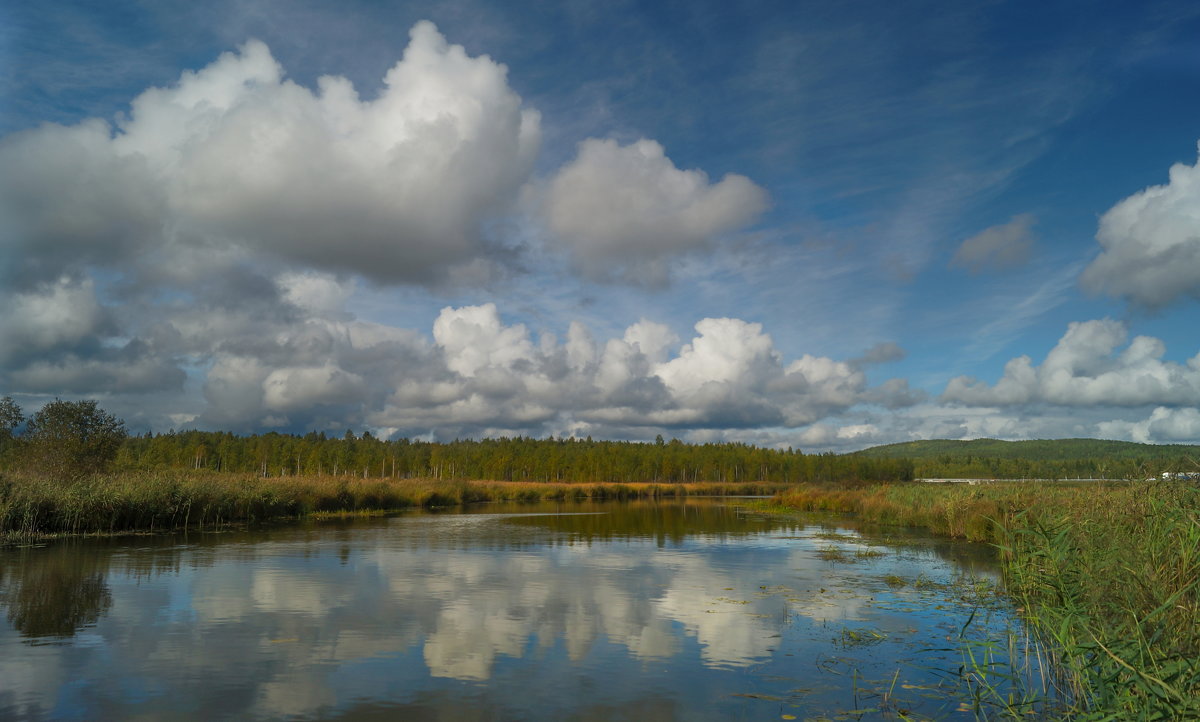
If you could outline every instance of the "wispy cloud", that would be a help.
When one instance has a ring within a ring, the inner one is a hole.
[[[962,358],[964,364],[990,358],[1012,343],[1041,318],[1050,313],[1065,302],[1074,288],[1076,280],[1084,264],[1079,262],[1045,274],[1037,280],[1031,290],[1019,289],[1012,293],[998,293],[988,300],[990,321],[985,322],[971,333],[970,341],[966,344]]]

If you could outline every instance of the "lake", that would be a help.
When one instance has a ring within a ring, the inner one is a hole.
[[[1020,639],[1019,623],[997,588],[997,566],[990,548],[890,530],[884,535],[859,531],[851,519],[832,516],[785,519],[746,512],[743,499],[480,505],[469,510],[302,523],[224,532],[75,540],[0,552],[0,719],[641,720],[898,719],[902,717],[974,720],[970,658],[999,674],[1015,666],[1036,676],[1032,662],[989,640]]]

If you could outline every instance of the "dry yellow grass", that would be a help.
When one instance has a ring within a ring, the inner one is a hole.
[[[188,527],[196,528],[318,514],[376,512],[421,507],[445,507],[484,501],[659,498],[695,495],[770,494],[779,490],[781,485],[700,483],[684,484],[548,483],[526,482],[368,479],[326,476],[261,478],[250,474],[227,474],[203,471],[157,471],[105,475],[64,483],[29,474],[10,474],[0,477],[0,530],[10,541],[50,534],[111,533],[126,531],[153,531]]]

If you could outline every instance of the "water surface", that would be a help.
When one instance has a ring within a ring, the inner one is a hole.
[[[994,592],[995,568],[988,548],[909,535],[874,536],[854,530],[852,521],[833,517],[806,523],[746,514],[731,499],[685,501],[481,506],[466,513],[417,513],[379,519],[317,522],[249,531],[63,542],[38,548],[0,550],[0,719],[226,719],[653,720],[879,718],[974,718],[960,694],[963,639],[999,638],[1012,623],[1011,611]]]

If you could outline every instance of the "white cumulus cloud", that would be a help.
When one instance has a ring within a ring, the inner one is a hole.
[[[1003,376],[993,385],[963,375],[948,382],[942,400],[976,406],[999,406],[1038,403],[1086,406],[1134,406],[1160,404],[1172,406],[1200,404],[1200,353],[1183,364],[1162,360],[1166,347],[1160,339],[1138,335],[1122,349],[1128,337],[1126,325],[1122,322],[1107,319],[1071,323],[1067,331],[1038,367],[1028,355],[1014,358],[1006,364]]]
[[[479,224],[510,204],[530,173],[539,145],[539,119],[507,85],[506,68],[487,57],[469,57],[461,46],[448,44],[430,22],[415,24],[404,57],[388,72],[378,98],[363,100],[345,77],[323,76],[314,91],[289,81],[264,44],[254,40],[197,72],[185,72],[174,86],[143,91],[115,129],[96,119],[71,127],[48,125],[5,138],[0,145],[0,229],[14,278],[52,278],[83,263],[119,267],[134,254],[165,244],[239,249],[321,269],[355,272],[379,281],[425,282],[486,253]]]
[[[1160,308],[1187,296],[1200,297],[1200,165],[1177,163],[1170,168],[1168,184],[1149,187],[1121,201],[1102,216],[1096,238],[1104,250],[1081,275],[1081,282],[1086,290],[1124,298],[1147,308]]]
[[[434,322],[433,333],[436,342],[444,350],[447,368],[463,377],[469,378],[488,368],[507,370],[520,361],[532,361],[534,350],[524,325],[505,327],[502,323],[495,305],[490,303],[480,306],[456,308],[446,307]]]
[[[339,405],[361,403],[366,386],[365,380],[328,363],[319,367],[293,367],[276,369],[270,372],[262,382],[264,404],[269,410],[286,412],[295,409],[304,409],[312,406],[328,404]]]
[[[1107,438],[1121,438],[1143,443],[1200,443],[1200,408],[1178,408],[1156,407],[1147,419],[1132,422],[1116,420],[1098,424],[1098,429],[1101,436]]]
[[[657,141],[642,139],[624,147],[613,140],[588,139],[579,144],[577,158],[559,170],[549,182],[540,201],[551,243],[568,251],[577,269],[591,278],[615,278],[650,285],[663,283],[667,278],[666,258],[708,247],[717,236],[753,222],[768,205],[767,192],[742,175],[730,174],[713,184],[703,171],[677,169]]]
[[[285,322],[268,335],[251,325],[223,344],[203,381],[207,407],[199,420],[219,427],[233,424],[333,429],[365,425],[412,434],[433,431],[440,436],[563,433],[648,436],[666,429],[726,431],[768,425],[796,428],[861,404],[874,404],[897,395],[890,382],[873,388],[856,364],[806,354],[788,364],[759,324],[729,318],[703,319],[695,324],[696,335],[682,345],[667,327],[644,319],[626,329],[622,336],[599,343],[582,323],[571,323],[563,343],[547,333],[536,342],[523,324],[505,324],[495,304],[444,308],[433,322],[431,340],[414,331],[365,322],[310,318]]]
[[[89,279],[78,281],[63,277],[54,282],[42,284],[36,288],[0,296],[6,310],[0,317],[0,361],[7,361],[16,357],[61,350],[70,350],[96,343],[104,336],[115,331],[115,324],[108,311],[101,306],[96,297],[94,285]]]

